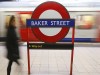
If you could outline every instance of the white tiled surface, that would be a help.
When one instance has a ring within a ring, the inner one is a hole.
[[[69,75],[70,67],[70,55],[71,51],[69,50],[30,50],[31,64],[31,74],[29,75]],[[74,58],[73,75],[100,75],[100,47],[75,47]],[[13,63],[11,75],[28,75],[27,64],[27,47],[25,46],[21,46],[20,48],[20,52],[22,59],[20,60],[21,64],[21,68],[19,67],[14,63]],[[0,46],[0,75],[7,75],[6,72],[7,65],[8,61],[5,57],[6,55],[6,51],[5,46]]]

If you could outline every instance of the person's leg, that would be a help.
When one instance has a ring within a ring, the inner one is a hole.
[[[20,65],[19,61],[17,60],[14,61],[19,65]]]
[[[11,71],[11,67],[13,62],[11,59],[8,64],[7,71],[7,75],[10,75]]]
[[[19,69],[16,71],[21,72],[22,75],[23,75],[22,67],[19,61],[18,60],[14,60],[14,62],[19,66],[17,68]]]

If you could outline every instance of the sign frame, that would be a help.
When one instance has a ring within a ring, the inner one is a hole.
[[[70,70],[70,75],[72,75],[73,68],[73,64],[74,52],[74,42],[75,30],[75,26],[71,28],[72,30],[72,43],[73,47],[71,51],[71,57]],[[30,74],[30,53],[29,49],[31,49],[27,46],[27,51],[28,65],[28,74]],[[44,4],[45,6],[45,3],[48,7],[48,3],[51,4],[52,2],[52,6],[54,4],[56,8],[57,6],[55,4],[59,4],[59,3],[51,1],[47,1],[49,2],[45,2],[40,5],[40,6]],[[29,28],[27,28],[27,45],[31,43],[29,41],[29,39],[28,41],[29,37]],[[65,33],[68,33],[69,29],[70,28],[66,28],[62,27],[65,28],[62,30],[66,29],[64,30],[68,30],[63,32]],[[36,13],[34,16],[34,19],[38,19],[39,17],[38,18]],[[33,30],[37,32],[39,29],[40,28],[36,28]],[[49,10],[51,8],[47,8],[49,9],[42,10],[42,12],[46,10]],[[69,14],[68,16],[67,14],[67,18],[70,18]],[[63,19],[66,19],[65,15]],[[35,8],[35,14],[36,12],[37,8],[36,10]],[[50,42],[48,42],[52,44],[54,43]],[[42,13],[38,14],[38,17],[40,14]],[[45,44],[47,44],[46,42]],[[61,5],[61,4],[60,3],[60,5]],[[38,7],[39,7],[39,6],[38,5]],[[44,7],[44,6],[43,5],[43,7]],[[32,17],[33,17],[33,16],[32,15]],[[53,40],[53,42],[54,42],[54,41]]]

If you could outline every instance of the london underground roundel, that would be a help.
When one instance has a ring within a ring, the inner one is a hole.
[[[58,12],[62,17],[62,19],[70,19],[69,13],[68,12],[64,6],[56,2],[50,1],[46,2],[45,2],[38,6],[34,11],[32,15],[31,19],[39,19],[40,16],[44,11],[49,10],[54,10]],[[53,36],[48,36],[42,33],[40,29],[38,28],[40,27],[36,27],[32,28],[32,30],[36,37],[41,41],[49,43],[54,43],[62,39],[66,36],[69,31],[69,28],[67,27],[62,27],[60,32]]]

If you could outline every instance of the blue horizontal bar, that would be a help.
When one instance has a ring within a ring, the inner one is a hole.
[[[95,39],[96,38],[75,38],[74,41],[77,42],[96,42]],[[61,42],[72,42],[72,38],[65,38],[61,40],[59,41]],[[0,37],[0,42],[2,42],[6,40],[6,37]]]
[[[74,42],[96,42],[95,39],[96,38],[76,38],[75,37]],[[61,42],[72,42],[72,38],[65,38],[61,40],[59,41]]]
[[[27,19],[27,21],[26,22],[28,27],[74,27],[75,25],[75,19]]]

